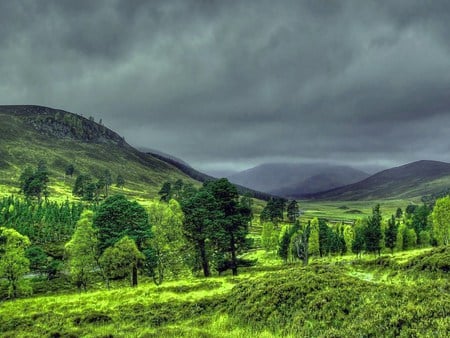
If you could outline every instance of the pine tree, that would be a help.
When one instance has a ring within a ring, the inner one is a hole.
[[[373,209],[372,216],[367,219],[367,225],[365,233],[365,242],[367,251],[372,253],[376,253],[380,254],[381,248],[380,242],[382,238],[381,223],[382,219],[380,211],[380,206],[378,203]]]
[[[394,215],[392,215],[388,222],[388,225],[385,231],[385,246],[390,249],[393,254],[394,249],[396,246],[398,228],[398,224]]]

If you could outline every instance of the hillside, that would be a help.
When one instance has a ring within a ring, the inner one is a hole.
[[[274,194],[286,197],[294,197],[326,190],[352,183],[359,181],[369,176],[369,175],[359,170],[346,166],[333,165],[324,163],[314,164],[271,163],[267,163],[255,167],[232,175],[228,177],[231,182],[257,190]]]
[[[436,161],[428,161],[422,160],[383,171],[371,176],[364,180],[353,184],[314,194],[303,196],[308,198],[326,200],[362,200],[392,198],[411,198],[440,193],[450,187],[450,164]]]
[[[73,197],[71,193],[75,177],[79,174],[89,174],[95,178],[107,169],[111,172],[113,180],[120,174],[125,178],[125,189],[121,189],[113,187],[113,191],[120,192],[141,200],[148,199],[156,195],[163,182],[181,179],[186,182],[199,183],[169,163],[150,155],[142,153],[127,144],[124,138],[104,126],[84,117],[60,110],[37,106],[0,106],[0,139],[0,195],[18,194],[18,181],[22,170],[27,166],[35,167],[40,160],[44,160],[50,172],[50,197],[64,199]],[[64,173],[67,164],[73,164],[75,168],[75,174],[71,177],[65,177]]]

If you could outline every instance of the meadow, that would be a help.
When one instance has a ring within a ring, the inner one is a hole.
[[[239,276],[226,275],[207,278],[193,277],[157,286],[146,280],[136,288],[117,285],[111,290],[98,289],[84,293],[73,291],[61,291],[54,294],[32,296],[28,298],[3,302],[0,307],[0,331],[3,337],[278,337],[318,336],[323,337],[397,336],[441,337],[450,335],[450,303],[448,278],[450,250],[445,248],[413,250],[379,257],[366,255],[359,259],[352,255],[313,259],[308,267],[303,267],[300,263],[284,264],[273,254],[260,250],[252,252],[249,257],[258,258],[257,266],[241,269]]]

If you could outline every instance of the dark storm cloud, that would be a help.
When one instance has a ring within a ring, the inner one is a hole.
[[[310,161],[327,160],[355,164],[394,164],[426,158],[449,161],[450,91],[450,3],[445,1],[252,1],[28,1],[0,1],[0,101],[4,104],[42,104],[100,118],[134,144],[162,150],[180,157],[201,168],[242,167],[267,161]]]

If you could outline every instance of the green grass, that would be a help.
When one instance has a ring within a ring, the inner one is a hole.
[[[88,142],[66,138],[58,138],[40,133],[27,123],[22,117],[0,112],[0,118],[2,122],[0,126],[0,197],[18,193],[19,189],[18,183],[20,174],[26,166],[36,167],[40,160],[45,160],[50,172],[49,192],[53,200],[73,199],[72,192],[75,176],[81,173],[91,175],[94,179],[107,169],[111,171],[114,181],[118,174],[122,174],[126,182],[125,189],[119,189],[113,186],[111,193],[122,193],[139,201],[144,201],[156,196],[164,181],[174,181],[178,179],[198,185],[199,184],[172,166],[153,157],[141,154],[127,146],[122,147],[113,142],[97,143]],[[64,177],[65,166],[72,163],[76,169],[74,177]]]
[[[248,255],[259,259],[257,266],[240,270],[241,274],[236,277],[229,276],[206,278],[193,278],[169,282],[157,287],[146,280],[136,288],[120,287],[110,290],[98,290],[87,292],[40,296],[3,302],[0,307],[0,330],[2,337],[77,337],[281,337],[316,336],[331,337],[386,336],[447,336],[450,332],[450,288],[447,274],[431,272],[423,273],[416,268],[420,263],[444,259],[450,250],[446,249],[420,249],[377,258],[372,255],[365,255],[361,260],[353,256],[335,257],[312,260],[310,266],[305,268],[298,264],[283,265],[272,255],[258,250]],[[390,264],[379,264],[383,259]]]

